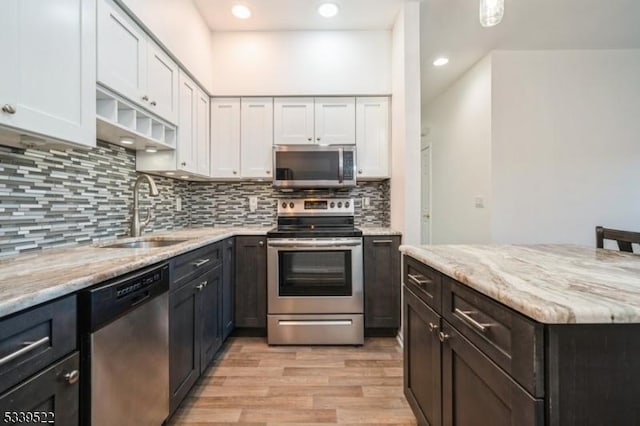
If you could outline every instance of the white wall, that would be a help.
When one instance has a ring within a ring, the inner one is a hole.
[[[428,106],[424,114],[424,122],[429,131],[428,138],[432,144],[432,244],[455,243],[486,243],[491,241],[490,224],[490,211],[492,202],[491,175],[491,57],[487,56],[466,73]],[[484,198],[484,208],[475,208],[475,199],[478,195]]]
[[[338,95],[342,94],[385,95],[391,93],[390,74],[391,36],[389,31],[284,31],[280,32],[212,32],[213,69],[212,74],[213,94],[220,96],[231,95]]]
[[[403,6],[397,17],[392,33],[392,60],[391,64],[392,86],[392,155],[391,194],[391,226],[403,233],[403,244],[420,244],[420,140],[421,120],[420,75],[419,1],[407,1]]]
[[[211,82],[212,70],[211,34],[207,25],[194,4],[191,0],[118,0],[131,10],[171,52],[195,77],[203,87],[211,93],[212,87]]]
[[[493,57],[493,172],[494,206],[492,214],[492,238],[498,242],[521,243],[559,242],[595,245],[595,225],[640,231],[640,50],[585,50],[581,51],[558,51],[494,52]]]

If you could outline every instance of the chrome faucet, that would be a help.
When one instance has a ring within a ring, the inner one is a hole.
[[[159,195],[159,192],[155,183],[151,176],[144,174],[140,174],[136,180],[133,193],[134,198],[134,202],[131,226],[131,237],[137,237],[141,235],[142,231],[149,223],[151,219],[151,214],[150,209],[147,209],[147,216],[144,222],[141,223],[139,215],[139,194],[140,184],[146,181],[149,185],[150,195],[155,197]]]

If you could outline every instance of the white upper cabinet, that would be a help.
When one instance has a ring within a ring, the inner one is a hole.
[[[314,98],[275,98],[274,103],[274,144],[314,144]]]
[[[176,124],[178,119],[178,98],[179,68],[145,33],[141,28],[110,0],[98,0],[98,77],[98,81],[105,86],[172,123]]]
[[[331,98],[315,98],[315,143],[331,145],[334,144],[355,144],[356,140],[355,119],[356,121],[355,106],[355,98],[351,97],[335,97]]]
[[[96,64],[95,54],[96,30],[96,0],[5,0],[0,3],[0,27],[2,31],[0,46],[2,61],[0,68],[0,130],[15,137],[16,144],[21,140],[20,134],[29,134],[38,139],[63,141],[84,146],[96,146],[96,127],[95,118],[96,111],[95,90]],[[3,143],[13,142],[10,136]],[[21,138],[28,143],[31,138]]]
[[[197,174],[208,177],[210,173],[210,99],[208,95],[198,87],[196,101],[196,121],[195,125],[196,133],[196,160]]]
[[[357,152],[356,156],[357,172],[357,178],[385,178],[390,177],[389,165],[390,159],[390,126],[389,97],[363,97],[356,100],[356,140]]]
[[[241,105],[241,176],[244,178],[271,178],[272,174],[273,121],[273,98],[242,98]]]
[[[240,98],[216,98],[211,100],[211,177],[216,178],[240,178]]]
[[[156,44],[149,42],[147,50],[147,87],[146,94],[151,111],[171,122],[175,122],[178,116],[178,92],[179,68]]]
[[[197,143],[197,132],[196,128],[198,93],[197,87],[193,81],[181,72],[179,80],[179,116],[178,127],[177,150],[177,169],[192,173],[197,173],[197,151],[196,147]]]

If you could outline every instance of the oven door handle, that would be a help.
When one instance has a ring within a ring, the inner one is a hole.
[[[335,241],[269,241],[268,244],[269,247],[280,248],[329,248],[350,247],[361,246],[363,242],[356,240],[346,240],[342,241],[339,240]]]
[[[344,152],[343,148],[339,148],[338,150],[339,154],[339,172],[338,181],[341,185],[344,181]]]

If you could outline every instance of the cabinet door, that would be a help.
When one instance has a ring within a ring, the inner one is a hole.
[[[201,288],[199,296],[199,302],[201,326],[201,344],[200,375],[206,369],[222,345],[221,312],[222,265],[218,265],[199,279],[198,288]]]
[[[110,0],[98,0],[98,29],[97,60],[98,66],[97,77],[98,81],[107,87],[133,101],[141,104],[145,103],[144,98],[149,96],[145,93],[146,87],[147,63],[147,35]]]
[[[315,142],[319,144],[356,144],[355,131],[355,98],[349,97],[342,97],[338,98],[315,98]]]
[[[147,47],[147,65],[146,94],[148,101],[142,105],[152,112],[172,123],[177,123],[178,115],[178,100],[179,68],[176,63],[172,60],[154,43],[149,41]]]
[[[180,73],[179,96],[179,117],[178,128],[177,151],[177,168],[194,174],[197,170],[196,134],[197,132],[196,127],[198,98],[197,87],[193,81],[184,74]]]
[[[266,260],[267,254],[265,237],[241,236],[236,238],[236,266],[235,271],[236,275],[235,298],[235,327],[266,328],[266,309],[267,305],[266,282],[267,275],[266,266]]]
[[[198,311],[198,299],[197,280],[186,284],[181,288],[170,294],[169,326],[170,330],[170,411],[172,414],[189,391],[200,375],[200,333]]]
[[[31,1],[9,0],[1,2],[0,21],[3,33],[0,43],[3,58],[0,75],[0,124],[19,131],[87,146],[95,146],[96,140],[95,116],[96,112],[95,91],[96,65],[95,53],[96,31],[96,0]]]
[[[0,413],[4,419],[16,419],[16,421],[4,421],[5,424],[37,424],[54,423],[58,425],[72,426],[79,424],[79,354],[76,352],[17,386],[0,397]],[[31,416],[31,418],[21,417],[25,415]]]
[[[441,380],[442,382],[441,363],[442,359],[440,342],[438,336],[441,317],[430,308],[409,290],[405,288],[404,293],[404,377],[404,389],[405,395],[420,425],[440,426],[442,417],[442,407]]]
[[[272,174],[273,122],[273,98],[243,98],[241,104],[241,176],[244,178],[270,178]]]
[[[364,237],[364,279],[365,309],[364,316],[366,328],[388,328],[397,329],[400,324],[400,256],[399,248],[400,236],[377,236],[375,237]]]
[[[211,100],[211,176],[215,178],[239,178],[240,166],[240,98],[216,98]]]
[[[202,90],[198,89],[197,93],[196,122],[196,154],[197,174],[204,176],[210,176],[210,98]]]
[[[233,330],[234,328],[234,291],[235,287],[234,282],[235,275],[234,266],[235,255],[234,238],[229,238],[223,242],[223,264],[222,297],[222,327],[223,341],[226,340]]]
[[[314,98],[274,98],[274,144],[314,144]]]
[[[389,116],[389,97],[372,97],[370,98],[356,98],[356,137],[357,153],[356,160],[358,173],[357,178],[389,178],[390,143]]]
[[[484,426],[488,424],[499,426],[538,426],[544,424],[544,401],[532,397],[503,371],[448,323],[443,320],[443,359],[442,363],[443,385],[443,426]]]

